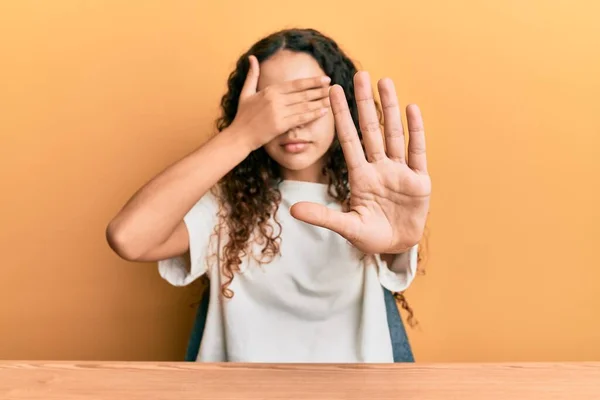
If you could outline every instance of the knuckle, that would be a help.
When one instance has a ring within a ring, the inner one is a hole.
[[[386,128],[385,133],[386,137],[394,139],[397,138],[403,138],[404,136],[403,130],[398,127],[391,127],[387,129]]]
[[[277,93],[271,88],[268,87],[263,90],[264,96],[267,101],[271,102],[275,101]]]
[[[341,144],[345,144],[353,142],[354,140],[351,135],[350,135],[347,133],[342,131],[338,131],[338,140],[340,143]]]
[[[308,119],[307,114],[304,113],[302,114],[297,115],[296,120],[296,122],[300,124],[304,123]]]
[[[414,156],[420,156],[426,154],[426,150],[425,147],[421,146],[412,146],[409,150],[410,154]]]
[[[363,132],[372,133],[376,133],[380,131],[380,125],[378,121],[369,121],[361,125],[361,131]]]
[[[302,88],[302,82],[300,80],[297,80],[290,82],[290,87],[294,90],[298,90]]]
[[[376,162],[380,161],[386,157],[385,153],[380,151],[374,151],[367,154],[368,159],[372,162]]]
[[[399,106],[398,105],[397,101],[388,99],[388,100],[381,105],[382,110],[389,110],[393,111],[397,110]]]
[[[342,105],[339,105],[339,103],[334,103],[333,105],[332,103],[332,108],[334,116],[341,116],[343,117],[349,110],[346,106]],[[361,130],[362,132],[362,127]]]
[[[412,135],[424,135],[424,130],[421,128],[414,128],[410,129],[409,127],[409,133]]]
[[[299,115],[299,122],[302,124],[307,122],[311,120],[312,118],[313,113],[305,113]]]

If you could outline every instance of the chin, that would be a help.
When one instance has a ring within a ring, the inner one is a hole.
[[[301,171],[309,168],[314,166],[320,161],[320,157],[292,157],[292,159],[288,156],[281,159],[274,159],[281,167],[291,171]]]

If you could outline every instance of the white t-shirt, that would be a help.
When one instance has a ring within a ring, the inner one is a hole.
[[[336,209],[341,207],[327,192],[327,185],[295,181],[283,181],[280,185],[282,200],[276,215],[282,227],[280,253],[270,263],[261,265],[251,257],[242,258],[241,272],[236,273],[229,288],[235,293],[232,299],[221,296],[222,277],[219,255],[229,235],[221,229],[214,235],[218,219],[218,202],[212,194],[205,195],[188,213],[184,219],[190,237],[190,264],[182,256],[158,262],[161,276],[173,285],[185,286],[206,273],[210,279],[210,293],[209,308],[204,332],[197,360],[208,362],[328,362],[332,363],[355,362],[393,362],[392,347],[388,326],[382,286],[394,292],[406,290],[415,275],[417,259],[417,246],[410,250],[410,267],[401,273],[393,273],[379,256],[365,257],[339,235],[329,230],[304,223],[290,216],[290,207],[300,201],[312,201]],[[263,247],[255,245],[253,251],[259,251]]]

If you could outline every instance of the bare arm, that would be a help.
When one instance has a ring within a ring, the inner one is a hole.
[[[296,80],[265,88],[260,92],[256,91],[259,74],[259,65],[255,56],[250,56],[248,73],[241,94],[236,116],[231,125],[195,151],[166,169],[136,192],[109,224],[106,231],[107,240],[111,248],[124,259],[139,261],[154,261],[168,258],[185,253],[189,247],[189,236],[183,219],[196,203],[226,174],[247,157],[249,153],[281,134],[296,126],[312,121],[324,115],[329,107],[328,88],[330,79],[326,77],[316,77]]]
[[[227,128],[198,149],[166,169],[137,191],[108,225],[106,233],[109,245],[118,255],[127,260],[146,261],[154,261],[185,253],[188,249],[188,233],[183,221],[185,215],[201,197],[225,175],[246,157],[252,149],[244,134]]]

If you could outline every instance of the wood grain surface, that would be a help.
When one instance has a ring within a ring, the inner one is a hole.
[[[0,361],[0,400],[22,399],[67,400],[100,399],[154,400],[159,399],[329,399],[399,399],[440,400],[459,399],[463,400],[480,399],[492,400],[501,399],[562,399],[577,400],[600,399],[600,363],[462,364],[400,364],[379,365],[359,364],[324,365],[316,364],[232,364],[108,362],[54,362]]]

